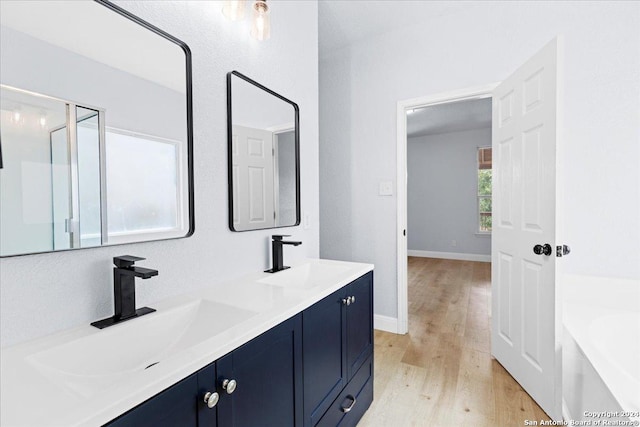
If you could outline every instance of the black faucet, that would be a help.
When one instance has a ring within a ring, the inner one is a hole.
[[[284,270],[290,268],[290,267],[283,265],[283,245],[290,245],[297,246],[303,243],[299,241],[283,241],[282,239],[285,237],[291,237],[288,235],[272,235],[272,262],[273,268],[265,271],[269,273],[273,273]]]
[[[114,278],[114,290],[115,312],[114,316],[91,323],[91,325],[101,329],[157,311],[148,307],[144,307],[136,310],[135,293],[135,277],[146,279],[159,275],[157,270],[133,266],[136,261],[140,261],[146,258],[125,255],[112,258],[115,266],[113,270]]]

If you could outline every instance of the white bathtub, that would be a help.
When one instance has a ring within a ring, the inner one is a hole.
[[[640,280],[633,280],[572,276],[565,276],[563,283],[564,304],[563,309],[564,334],[563,341],[563,406],[565,419],[586,421],[595,419],[593,413],[610,412],[603,420],[625,420],[640,421],[640,333]]]

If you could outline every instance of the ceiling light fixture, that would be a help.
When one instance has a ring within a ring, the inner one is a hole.
[[[270,38],[270,22],[269,7],[266,2],[266,0],[257,0],[253,5],[253,22],[251,32],[251,36],[256,39],[262,41]]]
[[[232,21],[239,21],[244,19],[245,10],[245,6],[246,0],[226,0],[223,5],[222,12],[226,18]]]

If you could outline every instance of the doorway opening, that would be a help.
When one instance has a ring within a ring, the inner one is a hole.
[[[491,99],[493,90],[498,84],[494,83],[482,86],[406,100],[398,102],[397,111],[397,169],[398,173],[397,180],[397,222],[398,226],[397,253],[397,272],[398,316],[397,333],[402,334],[408,333],[408,267],[407,260],[409,255],[407,234],[408,222],[408,193],[407,189],[408,173],[407,152],[409,139],[408,134],[407,117],[410,110],[413,114],[440,106],[445,113],[449,106],[465,102],[486,102]],[[437,132],[443,121],[437,120],[430,127]],[[448,251],[440,250],[441,251],[424,251],[422,255],[434,255],[438,252],[444,253]],[[448,239],[449,245],[458,246],[458,239],[453,238]],[[417,136],[421,131],[414,131]]]
[[[566,254],[562,245],[556,245],[555,257],[552,243],[562,234],[562,201],[559,190],[562,186],[557,177],[562,138],[560,134],[562,86],[562,37],[556,37],[525,62],[501,83],[399,102],[397,106],[397,215],[398,333],[408,332],[407,221],[407,110],[477,98],[492,97],[492,150],[494,178],[492,183],[491,302],[491,354],[539,405],[548,414],[555,419],[562,419],[562,307],[558,277],[562,277],[561,264],[555,260]]]
[[[492,143],[491,139],[492,101],[490,97],[429,106],[407,111],[407,220],[408,256],[471,261],[491,262],[492,191]]]

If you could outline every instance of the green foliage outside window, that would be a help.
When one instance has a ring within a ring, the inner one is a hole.
[[[492,218],[491,214],[485,215],[481,214],[480,219],[480,231],[491,231],[492,227]]]
[[[480,169],[478,172],[478,181],[479,221],[479,231],[484,232],[490,232],[492,229],[492,200],[491,196],[492,192],[492,169]]]
[[[492,169],[485,169],[483,170],[478,170],[478,195],[492,195]]]
[[[492,199],[489,197],[485,198],[480,198],[479,203],[479,209],[480,213],[491,213],[492,211],[492,206],[491,208],[492,203]]]

